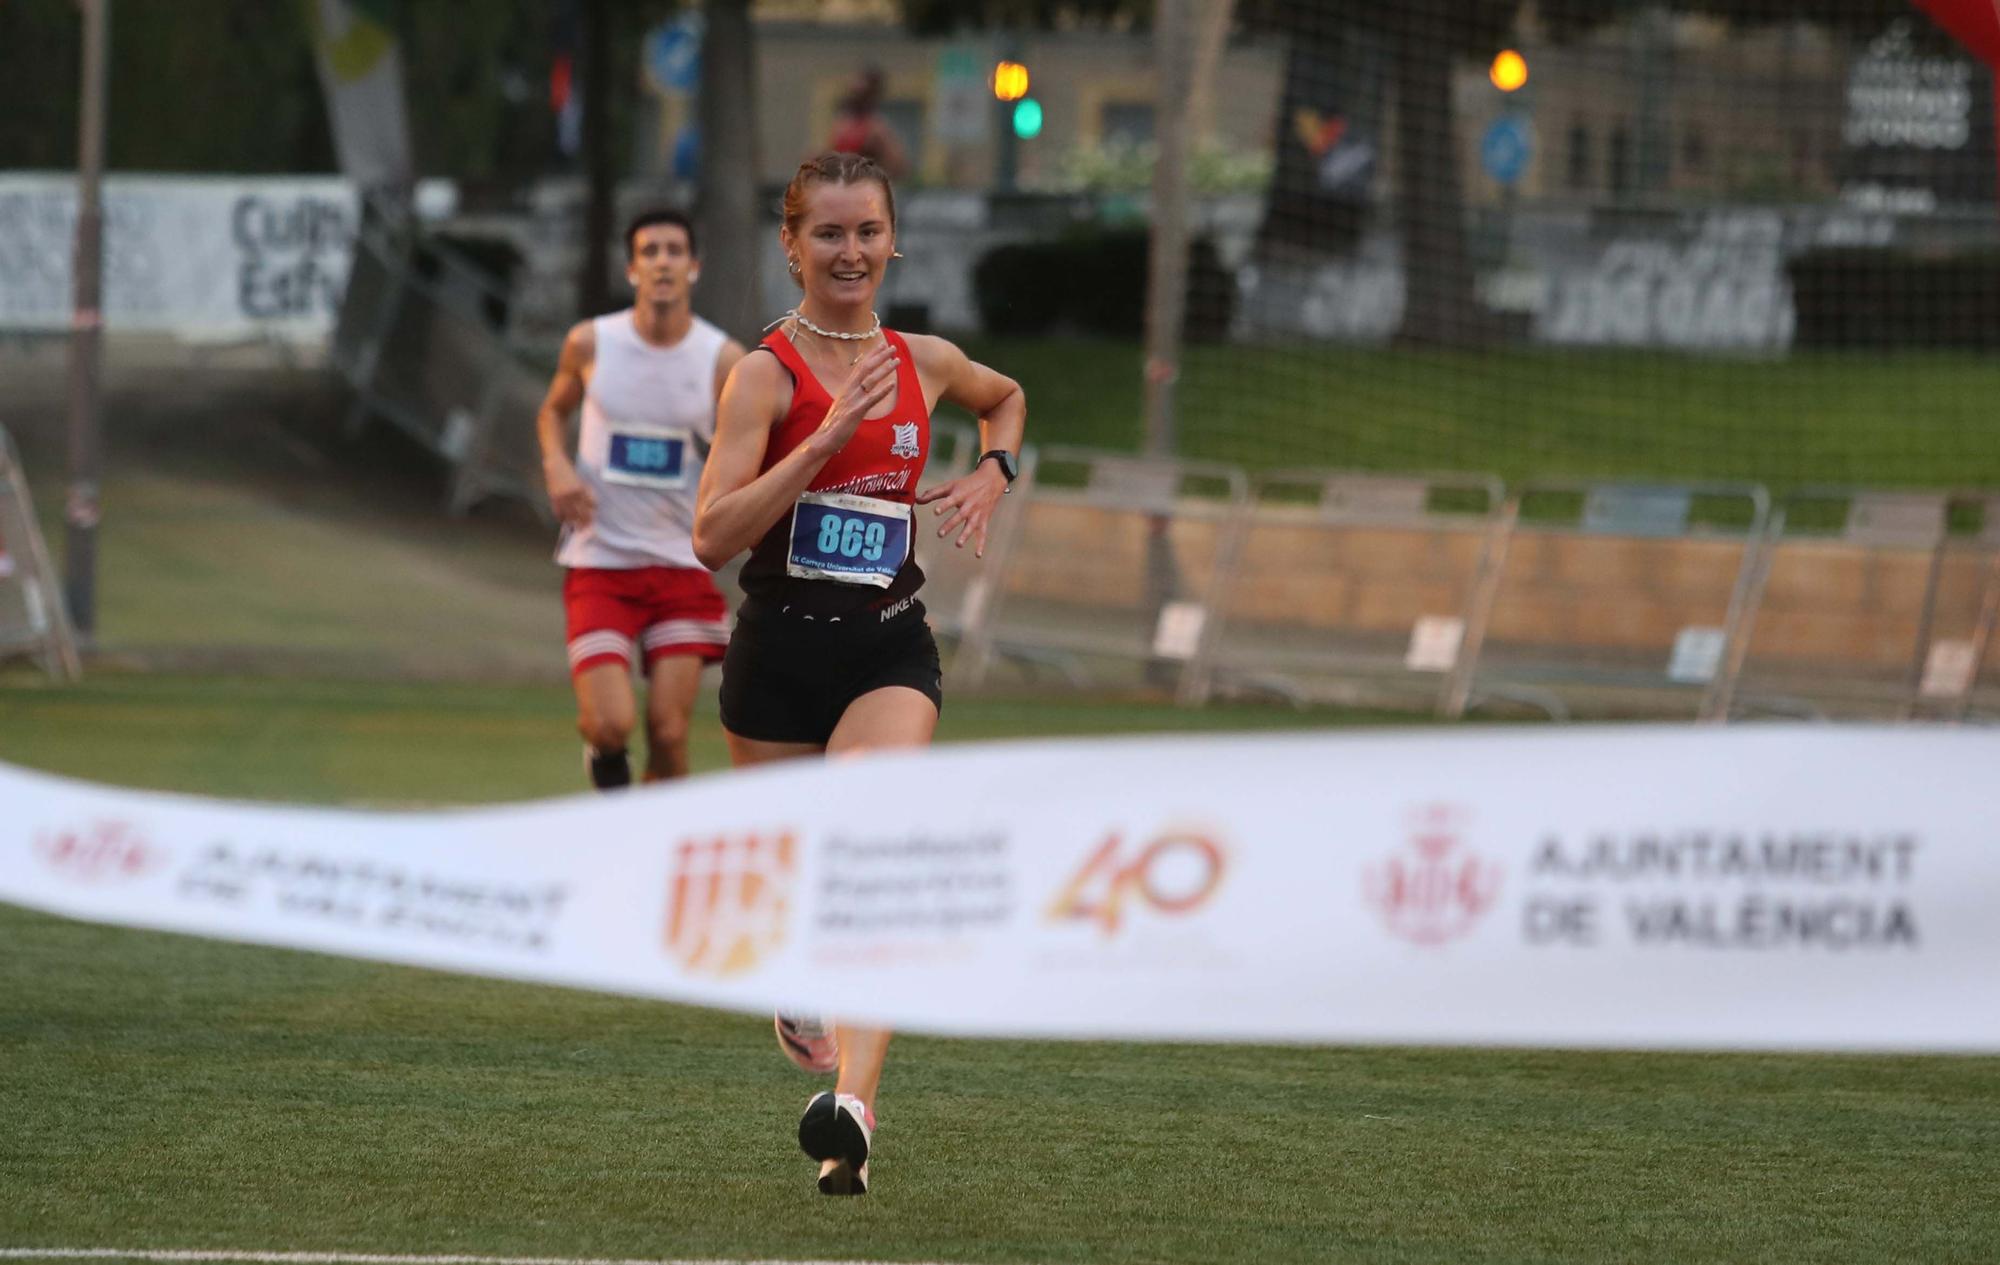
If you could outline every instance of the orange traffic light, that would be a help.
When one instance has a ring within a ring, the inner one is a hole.
[[[1489,71],[1489,77],[1494,86],[1503,92],[1511,93],[1525,85],[1529,76],[1527,64],[1521,53],[1512,49],[1506,49],[1495,55]]]
[[[992,79],[992,89],[996,98],[1003,101],[1018,101],[1026,96],[1029,88],[1029,73],[1026,65],[1012,61],[1001,61],[994,68]]]

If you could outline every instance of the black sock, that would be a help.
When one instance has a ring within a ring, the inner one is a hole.
[[[599,752],[592,748],[589,757],[589,771],[592,784],[597,790],[609,790],[629,786],[632,780],[629,758],[624,748],[611,752]]]

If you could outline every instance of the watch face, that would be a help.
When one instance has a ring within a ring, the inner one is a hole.
[[[1004,476],[1010,484],[1017,478],[1018,468],[1016,460],[1013,454],[1004,450],[993,450],[981,458],[982,461],[989,457],[997,460]]]

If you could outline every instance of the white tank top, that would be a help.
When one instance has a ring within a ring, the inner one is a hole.
[[[639,337],[629,309],[594,319],[595,356],[584,399],[576,465],[580,479],[596,498],[595,517],[587,528],[565,528],[555,559],[565,567],[625,569],[647,566],[699,567],[691,542],[696,493],[705,455],[714,435],[717,358],[728,337],[717,327],[696,316],[688,333],[672,347],[654,347]]]

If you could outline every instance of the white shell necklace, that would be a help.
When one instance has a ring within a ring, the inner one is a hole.
[[[784,319],[791,319],[808,331],[825,339],[859,343],[869,342],[881,333],[882,327],[879,315],[871,311],[872,327],[865,332],[848,332],[827,330],[819,326],[796,309],[787,310]],[[858,346],[848,361],[849,365],[857,364],[863,351]]]

